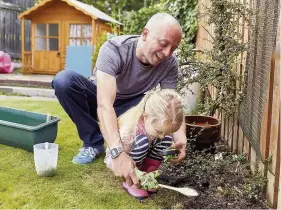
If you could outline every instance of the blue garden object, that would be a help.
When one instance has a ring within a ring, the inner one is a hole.
[[[82,46],[67,46],[66,53],[66,59],[65,70],[70,70],[78,73],[88,78],[92,76],[92,58],[93,48],[92,46],[88,46],[84,45]]]

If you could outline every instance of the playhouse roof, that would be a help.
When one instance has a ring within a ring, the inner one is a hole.
[[[122,23],[116,20],[105,13],[90,5],[80,2],[76,0],[59,0],[65,2],[69,5],[84,13],[85,15],[89,15],[90,16],[94,19],[99,19],[117,24],[122,25]],[[20,19],[27,15],[28,15],[39,8],[45,5],[46,3],[54,1],[58,1],[56,0],[43,0],[43,1],[29,9],[20,14],[19,17]]]

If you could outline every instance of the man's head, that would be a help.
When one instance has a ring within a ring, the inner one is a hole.
[[[139,43],[137,50],[137,56],[140,61],[144,63],[154,65],[158,65],[162,61],[168,58],[178,46],[181,40],[182,36],[182,30],[180,25],[178,21],[172,16],[168,14],[164,13],[157,13],[150,18],[143,30],[140,38]]]

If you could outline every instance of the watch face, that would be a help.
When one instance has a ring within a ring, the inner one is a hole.
[[[118,147],[116,148],[112,148],[110,151],[111,158],[113,159],[117,158],[120,154],[121,153],[124,151],[122,147]]]
[[[109,152],[111,153],[111,157],[114,159],[115,158],[119,155],[119,153],[117,149],[118,148],[114,148]]]

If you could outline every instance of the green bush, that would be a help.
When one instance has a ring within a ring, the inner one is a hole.
[[[195,42],[195,40],[197,29],[197,0],[167,0],[166,5],[170,14],[171,14],[176,18],[177,18],[180,23],[182,27],[184,37],[187,42]]]
[[[159,2],[161,3],[153,4],[148,7],[141,8],[140,10],[136,11],[125,12],[122,20],[120,20],[124,25],[123,30],[123,34],[140,34],[146,23],[151,16],[157,13],[161,12],[165,12],[170,14],[177,18],[181,25],[182,26],[184,39],[188,42],[194,42],[197,30],[197,0],[163,0]]]
[[[157,13],[162,12],[167,12],[166,7],[165,9],[165,4],[161,3],[157,3],[159,4],[155,4],[148,7],[144,7],[137,11],[134,11],[126,12],[122,20],[121,21],[124,25],[122,33],[125,34],[141,34],[142,30],[150,17]]]
[[[104,33],[103,32],[99,38],[98,38],[95,49],[94,53],[92,57],[92,62],[94,67],[95,66],[98,56],[100,48],[104,42],[105,43],[107,40],[107,35]]]

